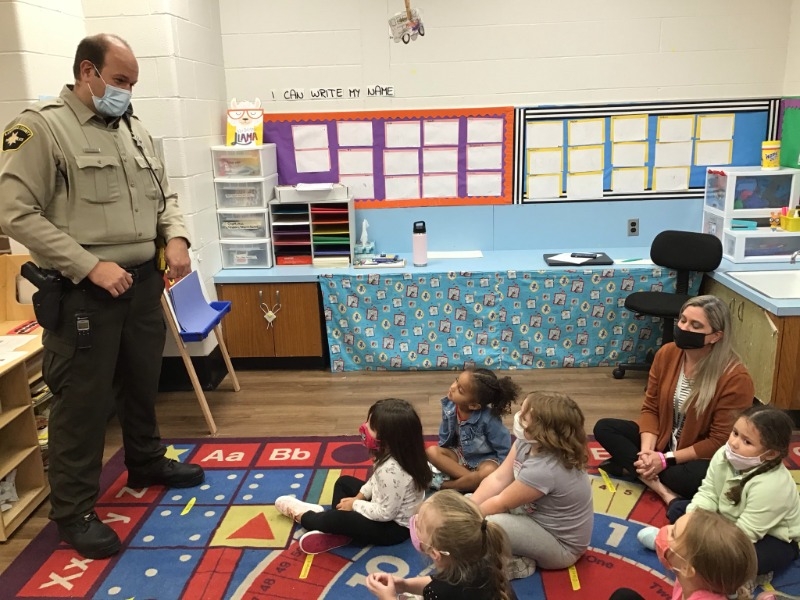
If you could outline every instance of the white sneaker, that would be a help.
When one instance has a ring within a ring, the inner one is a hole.
[[[505,572],[506,575],[509,580],[525,578],[534,574],[536,569],[536,564],[535,560],[529,557],[515,555],[506,563]]]
[[[276,498],[274,505],[279,512],[295,521],[299,522],[301,516],[307,512],[323,512],[325,509],[320,505],[304,502],[291,495],[286,495]]]
[[[637,539],[644,547],[654,551],[655,549],[655,539],[658,533],[659,529],[655,527],[649,526],[641,529],[637,534]]]

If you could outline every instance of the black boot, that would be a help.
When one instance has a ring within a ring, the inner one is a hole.
[[[198,465],[181,463],[170,459],[165,458],[145,467],[129,467],[127,487],[138,489],[155,485],[161,485],[172,488],[187,488],[199,485],[205,481],[203,468]]]
[[[120,539],[111,527],[101,522],[94,511],[78,518],[70,520],[57,522],[60,538],[71,546],[83,557],[91,559],[103,559],[111,556],[120,550]]]

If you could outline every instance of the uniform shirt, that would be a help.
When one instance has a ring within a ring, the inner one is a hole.
[[[75,95],[70,86],[64,86],[59,97],[32,105],[6,127],[0,157],[0,229],[26,246],[39,266],[57,270],[76,283],[85,278],[99,260],[115,262],[123,266],[134,266],[152,259],[155,253],[155,238],[160,235],[166,242],[175,237],[189,238],[178,206],[177,195],[171,192],[164,170],[163,161],[156,151],[151,137],[135,116],[107,120],[93,112]],[[162,184],[163,197],[155,178]]]
[[[360,490],[367,500],[355,500],[353,504],[353,510],[374,521],[384,522],[393,521],[407,528],[410,517],[417,513],[424,498],[424,490],[418,490],[413,479],[400,465],[393,457],[388,457],[376,467],[371,477]]]

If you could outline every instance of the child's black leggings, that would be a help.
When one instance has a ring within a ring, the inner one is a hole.
[[[309,511],[302,516],[300,523],[307,531],[315,530],[348,536],[358,543],[368,545],[392,545],[401,543],[410,537],[408,528],[400,525],[393,521],[384,522],[374,521],[354,511],[341,511],[335,509],[341,499],[356,496],[365,482],[350,476],[341,476],[335,483],[333,493],[332,509],[317,513]]]

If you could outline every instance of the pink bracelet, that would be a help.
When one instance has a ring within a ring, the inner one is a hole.
[[[660,452],[657,453],[660,458],[662,466],[662,470],[665,470],[667,467],[667,463],[666,458],[664,454]]]

